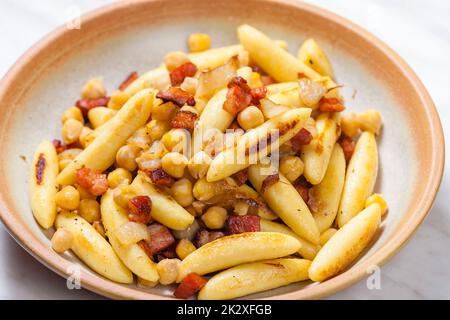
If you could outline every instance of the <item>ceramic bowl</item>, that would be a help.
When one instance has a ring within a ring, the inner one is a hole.
[[[323,283],[301,283],[254,295],[248,298],[293,299],[320,298],[347,287],[365,276],[371,267],[381,265],[398,251],[419,226],[431,208],[442,177],[444,158],[444,142],[440,121],[430,96],[415,74],[400,57],[374,36],[348,21],[322,9],[294,1],[240,0],[179,0],[156,1],[142,1],[120,2],[92,12],[82,17],[80,29],[59,28],[37,43],[19,59],[0,83],[0,177],[0,209],[2,221],[13,237],[34,257],[61,276],[67,277],[74,262],[79,263],[78,259],[71,254],[58,255],[51,249],[50,236],[39,227],[33,218],[27,195],[27,176],[33,151],[42,139],[51,139],[60,135],[60,114],[77,100],[83,83],[93,76],[103,76],[110,93],[132,71],[136,70],[142,73],[160,63],[165,53],[175,50],[185,50],[187,36],[193,32],[205,32],[212,36],[214,47],[237,43],[236,27],[243,23],[254,25],[275,39],[285,39],[293,53],[307,37],[314,37],[327,52],[334,66],[338,84],[345,85],[346,104],[349,110],[361,110],[370,106],[381,111],[385,123],[379,139],[380,171],[376,191],[385,194],[390,206],[389,213],[382,223],[382,228],[370,247],[347,271]],[[110,298],[143,299],[171,299],[171,289],[160,287],[145,290],[132,285],[120,285],[107,280],[82,264],[81,283],[83,287]]]

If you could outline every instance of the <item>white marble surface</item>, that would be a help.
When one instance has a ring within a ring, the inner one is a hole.
[[[450,140],[450,96],[447,90],[450,68],[450,2],[439,0],[366,0],[362,1],[346,0],[308,0],[308,2],[327,8],[363,26],[390,45],[395,50],[413,67],[432,95],[439,111],[444,129],[446,138]],[[413,238],[401,251],[381,269],[381,290],[368,290],[365,280],[329,298],[337,299],[450,299],[450,213],[446,205],[445,195],[450,193],[449,166],[447,162],[445,176],[433,210]],[[83,12],[111,2],[111,0],[42,0],[38,1],[20,0],[0,0],[0,38],[2,44],[0,52],[0,76],[2,76],[21,54],[30,46],[55,27],[64,23],[70,13],[70,7],[75,5]],[[102,298],[85,290],[68,290],[64,280],[43,266],[22,249],[7,233],[0,225],[0,299],[97,299]]]

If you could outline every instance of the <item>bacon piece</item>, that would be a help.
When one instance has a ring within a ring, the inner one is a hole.
[[[266,87],[261,87],[257,88],[251,89],[250,93],[252,97],[252,99],[251,103],[254,105],[258,105],[260,104],[260,100],[265,98],[267,94],[268,91]]]
[[[304,184],[300,182],[294,185],[295,189],[303,199],[304,202],[305,200],[305,203],[308,203],[309,199],[309,188]]]
[[[171,126],[174,128],[180,128],[184,129],[191,130],[194,128],[195,123],[196,119],[197,121],[198,115],[193,112],[182,110],[178,111],[174,118],[173,118],[171,122]]]
[[[261,189],[261,193],[263,194],[266,192],[267,188],[276,183],[280,181],[279,175],[280,174],[276,173],[275,174],[267,176],[263,181]]]
[[[195,100],[193,95],[177,87],[171,87],[167,90],[163,91],[159,91],[156,97],[163,100],[165,102],[172,102],[180,107],[181,107],[186,104],[190,106],[194,106],[195,104]]]
[[[307,145],[310,144],[313,138],[310,132],[304,128],[302,128],[291,140],[291,145],[294,151],[298,152],[300,150],[303,145]]]
[[[251,88],[247,85],[247,81],[240,76],[235,77],[229,82],[228,87],[229,89],[227,93],[226,100],[223,105],[223,109],[232,114],[235,115],[245,108],[249,106],[252,101]]]
[[[108,187],[108,183],[106,174],[102,174],[100,171],[94,170],[84,167],[77,170],[76,175],[76,183],[78,184],[83,188],[88,190],[92,195],[99,196],[103,194],[107,191]]]
[[[68,148],[67,145],[63,144],[61,140],[57,139],[54,139],[53,138],[52,143],[55,148],[57,153],[60,153],[64,151]]]
[[[270,85],[276,83],[276,81],[270,76],[266,75],[262,75],[261,77],[261,81],[264,86]]]
[[[161,168],[152,171],[148,174],[153,184],[157,186],[165,186],[170,187],[175,182],[174,179]]]
[[[322,98],[319,102],[319,104],[318,109],[322,112],[340,112],[346,109],[344,105],[343,106],[340,100],[336,98]]]
[[[192,77],[196,74],[197,70],[197,66],[191,62],[187,62],[179,66],[170,72],[170,77],[172,86],[177,86],[181,85],[186,77]]]
[[[140,223],[147,224],[151,221],[152,217],[151,216],[152,203],[151,199],[147,196],[137,196],[129,200],[128,206],[129,212],[128,216],[131,221]]]
[[[38,186],[42,184],[43,175],[45,170],[46,164],[46,160],[43,153],[40,153],[38,159],[38,160],[35,166],[35,174]]]
[[[190,273],[182,280],[180,284],[175,291],[174,294],[175,297],[181,299],[186,299],[192,296],[202,289],[207,282],[208,280],[194,273]]]
[[[150,235],[150,240],[142,240],[138,243],[150,258],[153,258],[154,255],[159,253],[165,250],[171,246],[175,243],[175,239],[172,234],[168,228],[158,223],[154,223],[147,227]]]
[[[234,131],[239,130],[243,130],[240,126],[236,120],[234,120],[228,129],[229,130]]]
[[[119,89],[120,91],[124,91],[127,87],[139,77],[138,73],[135,71],[134,71],[120,84]]]
[[[226,235],[223,232],[219,231],[215,231],[211,232],[205,229],[197,231],[194,242],[195,242],[197,248],[198,248],[206,244],[222,237]]]
[[[93,99],[81,99],[76,102],[76,107],[77,107],[81,110],[84,117],[86,117],[89,110],[90,110],[96,107],[105,106],[107,105],[110,99],[110,97],[101,97],[103,98]]]
[[[238,186],[245,184],[248,179],[248,168],[242,170],[237,172],[231,176],[234,179]]]
[[[169,247],[163,251],[158,254],[157,257],[158,261],[165,259],[170,259],[177,258],[176,249],[176,242]]]
[[[344,153],[345,158],[347,163],[349,162],[354,152],[355,147],[355,143],[352,138],[345,135],[342,135],[338,141],[342,148]]]
[[[237,234],[247,232],[260,232],[260,217],[256,215],[245,215],[243,216],[230,216],[227,220],[227,228],[230,234]]]

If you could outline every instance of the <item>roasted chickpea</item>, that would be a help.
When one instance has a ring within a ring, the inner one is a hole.
[[[68,119],[72,119],[80,121],[82,123],[84,123],[84,118],[81,110],[77,107],[74,106],[69,108],[62,114],[61,121],[64,124]]]
[[[201,152],[198,152],[192,157],[188,163],[188,169],[190,173],[195,179],[199,179],[204,177],[206,174],[209,168],[209,166],[212,160],[210,156],[205,152],[203,151],[199,151]]]
[[[353,112],[352,112],[341,118],[341,129],[344,134],[349,137],[355,137],[359,132],[360,127],[359,118],[357,114]]]
[[[169,72],[170,71],[171,71],[183,64],[189,62],[189,58],[188,57],[185,53],[178,51],[173,51],[175,52],[170,52],[164,57],[164,61],[165,65]]]
[[[189,180],[185,178],[179,180],[174,183],[171,189],[172,193],[172,195],[177,202],[182,206],[185,207],[189,206],[194,202],[192,182]]]
[[[249,209],[249,205],[246,203],[242,201],[239,201],[235,203],[233,207],[234,209],[234,213],[237,215],[245,215],[247,214]]]
[[[82,147],[85,148],[91,143],[95,140],[95,132],[91,128],[84,126],[81,132],[79,137],[79,141]]]
[[[280,172],[291,182],[293,182],[300,177],[303,173],[304,168],[304,164],[300,157],[287,155],[288,156],[285,156],[281,157],[280,164]]]
[[[161,284],[166,285],[171,284],[175,282],[178,276],[179,269],[181,261],[178,259],[164,259],[157,263],[157,270],[160,277],[159,281],[160,281]]]
[[[122,168],[123,168],[131,172],[132,172],[137,169],[136,156],[136,150],[130,146],[128,145],[123,145],[118,151],[116,155],[116,166]]]
[[[97,107],[88,111],[88,118],[93,127],[93,128],[97,128],[104,124],[112,118],[116,113],[116,111],[112,109],[105,107]]]
[[[379,134],[382,125],[382,121],[380,112],[376,110],[372,109],[369,109],[359,114],[359,122],[361,130],[371,132],[377,135]]]
[[[224,227],[225,222],[227,218],[227,213],[226,209],[216,206],[215,206],[208,208],[208,209],[205,214],[203,214],[201,218],[202,220],[208,228],[213,229],[220,229]]]
[[[185,168],[187,164],[188,161],[185,156],[179,153],[175,152],[169,152],[162,157],[161,162],[163,170],[173,177],[178,178],[179,178],[183,177]]]
[[[57,192],[55,200],[56,200],[56,205],[60,208],[67,210],[73,210],[77,209],[80,203],[80,195],[78,191],[75,187],[69,185],[63,188],[58,192]]]
[[[188,46],[190,51],[193,52],[199,52],[204,51],[210,49],[211,45],[211,39],[209,35],[200,33],[194,33],[189,36],[188,41]]]
[[[131,199],[137,195],[134,189],[131,185],[126,185],[124,186],[120,186],[114,190],[113,195],[114,201],[120,206],[124,208],[128,208],[128,204]]]
[[[186,257],[191,253],[196,250],[196,247],[195,246],[190,240],[186,239],[181,239],[178,243],[175,250],[179,258],[182,260]]]
[[[169,121],[164,121],[152,120],[146,125],[146,129],[149,136],[152,141],[158,140],[162,138],[164,134],[170,130],[171,126]]]
[[[78,185],[77,187],[77,191],[78,191],[80,195],[80,199],[96,199],[96,196],[90,193],[89,191]]]
[[[120,185],[128,185],[131,183],[132,179],[132,174],[128,171],[125,169],[121,168],[117,168],[109,173],[107,178],[108,180],[109,187],[113,189]]]
[[[71,248],[73,244],[73,236],[71,232],[65,229],[61,228],[59,228],[53,235],[51,240],[53,249],[58,253],[63,253]]]
[[[209,200],[211,198],[215,195],[215,187],[214,183],[208,182],[205,177],[200,179],[199,180],[198,179],[194,185],[193,192],[194,197],[198,200],[203,201]]]
[[[257,127],[262,124],[264,123],[264,118],[263,114],[260,109],[255,106],[249,106],[243,110],[239,113],[237,119],[239,124],[244,130],[248,130]]]
[[[78,211],[79,215],[89,222],[90,223],[92,223],[96,221],[100,221],[100,206],[98,202],[94,199],[82,199],[80,203]]]
[[[80,135],[83,128],[83,123],[77,120],[73,119],[69,119],[64,122],[62,129],[62,134],[63,142],[68,145],[78,141]]]
[[[84,86],[82,90],[82,97],[88,99],[96,99],[107,96],[106,95],[106,89],[104,88],[103,81],[101,78],[96,78],[88,81]]]

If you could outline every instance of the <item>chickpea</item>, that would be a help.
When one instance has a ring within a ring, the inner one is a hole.
[[[83,128],[83,123],[77,120],[73,119],[69,119],[64,122],[62,129],[62,137],[65,144],[70,144],[75,142],[78,141],[80,135]]]
[[[303,174],[304,166],[304,164],[300,157],[287,155],[289,156],[285,156],[281,157],[280,164],[280,172],[291,182],[293,182]]]
[[[211,45],[211,39],[209,35],[200,33],[194,33],[189,36],[188,41],[188,46],[190,51],[193,52],[199,52],[204,51],[210,49]]]
[[[122,107],[128,100],[130,98],[129,95],[122,91],[117,91],[111,95],[110,100],[107,107],[113,110],[118,110],[122,108]]]
[[[55,200],[56,200],[56,205],[60,208],[67,210],[73,210],[77,209],[80,203],[80,195],[78,191],[75,187],[69,185],[63,188],[58,192],[57,192]]]
[[[178,128],[175,129],[172,129],[166,133],[162,136],[161,141],[166,149],[169,151],[172,151],[182,153],[189,148],[189,139],[187,130]]]
[[[96,199],[96,196],[91,194],[89,191],[78,185],[77,187],[77,191],[78,191],[80,195],[80,199]]]
[[[128,203],[131,199],[137,195],[134,189],[131,185],[127,185],[125,186],[120,186],[114,190],[113,195],[114,201],[120,206],[124,208],[128,208]]]
[[[217,206],[213,206],[208,209],[205,214],[203,214],[201,218],[202,220],[208,228],[213,229],[220,229],[224,227],[225,222],[227,218],[227,213],[226,209]]]
[[[380,112],[376,110],[372,109],[369,109],[359,114],[359,122],[361,130],[371,132],[377,135],[379,134],[382,125],[382,121]]]
[[[321,246],[325,245],[328,241],[337,231],[337,229],[331,228],[322,233],[320,237],[320,244]]]
[[[158,281],[152,281],[144,279],[140,277],[137,277],[137,283],[138,287],[145,288],[152,288],[158,285]]]
[[[59,170],[62,171],[69,163],[73,161],[80,152],[81,154],[82,149],[76,148],[70,148],[72,149],[67,149],[58,154],[59,166]]]
[[[195,184],[194,183],[193,193],[194,197],[198,200],[203,201],[209,200],[211,198],[215,195],[215,184],[207,181],[206,178],[202,178],[198,180],[197,180]]]
[[[79,141],[82,147],[85,148],[91,143],[95,140],[95,133],[91,128],[84,126],[81,132],[79,137]]]
[[[116,113],[116,111],[112,109],[105,107],[97,107],[88,111],[88,118],[94,129],[99,127],[104,124],[113,117]]]
[[[80,203],[78,211],[79,215],[84,218],[84,219],[90,223],[101,220],[100,219],[100,206],[98,202],[94,199],[82,199]]]
[[[61,228],[59,228],[53,235],[51,240],[53,249],[58,253],[63,253],[71,248],[73,244],[73,236],[71,232],[65,229]]]
[[[171,128],[170,122],[168,121],[151,120],[146,126],[147,134],[149,135],[150,139],[154,141],[157,140],[161,139],[165,133],[169,131]]]
[[[386,213],[388,209],[388,205],[387,202],[383,196],[384,195],[378,194],[373,194],[367,198],[365,204],[365,206],[366,208],[372,204],[375,203],[379,204],[379,205],[381,209],[381,214],[382,216]]]
[[[179,180],[174,183],[171,189],[172,193],[172,195],[177,202],[182,206],[185,207],[189,206],[193,203],[195,199],[194,199],[192,191],[193,187],[191,181],[185,178]]]
[[[64,124],[68,119],[72,119],[80,121],[82,123],[84,123],[84,118],[81,110],[77,107],[74,106],[69,108],[62,114],[61,121]]]
[[[105,238],[106,234],[104,227],[102,223],[103,222],[98,221],[94,221],[92,224],[92,225],[97,232],[104,238]]]
[[[179,259],[164,259],[157,263],[157,270],[159,274],[160,278],[159,280],[161,284],[166,285],[171,284],[175,282],[178,276],[179,269],[181,262]]]
[[[263,114],[260,109],[255,106],[249,106],[243,110],[239,113],[237,119],[239,124],[244,130],[248,130],[256,127],[264,123],[264,118]]]
[[[212,160],[210,156],[205,152],[203,151],[199,151],[201,152],[198,152],[192,157],[188,163],[188,169],[190,173],[195,179],[200,179],[207,175],[206,174],[209,168],[209,166]]]
[[[153,107],[152,112],[152,119],[162,121],[168,121],[172,119],[175,115],[179,109],[174,103],[170,102],[166,102],[166,103],[155,104]]]
[[[349,137],[355,137],[359,132],[360,127],[359,118],[357,114],[353,112],[352,112],[342,117],[341,122],[341,128],[343,132],[343,133]]]
[[[106,95],[106,89],[104,88],[103,81],[101,78],[96,78],[88,81],[84,86],[82,90],[82,98],[91,99],[96,99],[107,96]]]
[[[125,169],[121,168],[117,168],[109,173],[107,178],[109,186],[109,187],[113,189],[120,185],[128,185],[131,183],[132,179],[132,174],[128,171]]]
[[[185,156],[179,153],[175,152],[169,152],[162,157],[161,162],[163,170],[173,177],[178,178],[179,178],[183,177],[185,168],[187,164],[188,161]]]
[[[206,204],[204,202],[200,201],[194,201],[192,204],[193,209],[194,209],[196,214],[194,216],[202,215],[206,208]]]
[[[242,201],[239,201],[234,204],[234,213],[237,215],[241,215],[239,216],[245,215],[247,214],[249,209],[249,205],[246,203]]]
[[[198,86],[198,79],[193,77],[186,77],[180,86],[181,89],[189,93],[194,94],[195,94],[196,91]]]
[[[132,172],[137,169],[136,156],[136,150],[128,145],[123,145],[118,151],[116,155],[116,166],[122,168],[123,168],[131,172]]]
[[[191,253],[196,250],[196,247],[195,246],[190,240],[186,239],[181,239],[177,245],[175,250],[179,258],[182,260],[186,257]]]

